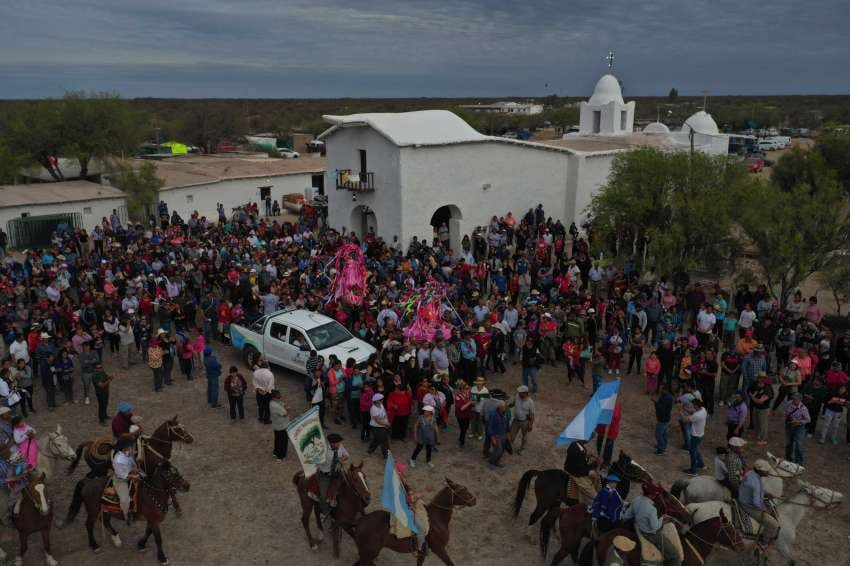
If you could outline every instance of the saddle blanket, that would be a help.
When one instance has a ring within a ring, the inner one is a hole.
[[[122,511],[120,505],[120,499],[114,486],[113,479],[110,478],[103,492],[101,499],[101,509],[107,513],[121,515]],[[138,509],[138,496],[137,481],[130,481],[130,511],[135,514]]]

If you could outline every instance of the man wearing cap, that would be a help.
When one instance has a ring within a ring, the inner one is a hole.
[[[109,389],[110,383],[114,380],[114,376],[109,375],[104,371],[102,362],[98,361],[95,365],[95,369],[92,375],[92,382],[98,407],[98,420],[101,425],[105,425],[108,418],[107,410],[109,399]]]
[[[113,435],[116,439],[132,433],[134,428],[139,429],[135,425],[140,419],[133,414],[133,408],[130,402],[120,401],[117,407],[117,412],[112,421],[112,429]]]
[[[605,533],[619,526],[620,518],[624,503],[622,498],[616,489],[620,481],[620,477],[612,473],[605,478],[605,484],[597,494],[593,500],[591,513],[593,519],[596,523],[596,528],[599,533]]]
[[[590,463],[586,447],[586,440],[577,440],[569,445],[564,465],[564,469],[570,477],[577,489],[577,493],[579,502],[586,505],[591,504],[596,495],[596,488],[598,475],[595,469],[596,466]]]
[[[343,471],[351,456],[343,445],[343,439],[338,433],[330,433],[327,438],[329,446],[327,451],[325,460],[317,466],[317,473],[318,485],[324,492],[324,500],[329,507],[335,507],[337,503],[336,500]]]
[[[744,448],[748,442],[739,437],[731,437],[728,442],[728,454],[725,461],[726,475],[725,482],[717,476],[717,470],[715,470],[715,475],[719,482],[729,489],[733,496],[736,498],[747,466],[743,453]]]
[[[763,547],[770,545],[777,537],[780,525],[777,520],[768,510],[765,500],[767,496],[765,493],[762,478],[770,473],[770,464],[761,458],[754,462],[753,468],[746,473],[740,487],[738,502],[741,509],[751,517],[760,523],[759,544]]]
[[[646,494],[648,484],[643,484],[643,493],[637,497],[626,507],[621,515],[621,520],[626,521],[634,518],[634,527],[637,532],[655,546],[663,554],[664,566],[681,566],[684,558],[680,553],[681,545],[678,534],[675,528],[665,528],[660,515],[654,503]]]
[[[522,385],[517,388],[517,395],[508,406],[511,410],[512,417],[510,435],[510,441],[512,445],[515,445],[517,435],[521,434],[521,441],[520,446],[517,450],[517,454],[521,454],[525,448],[526,442],[526,436],[532,431],[535,414],[535,407],[534,402],[529,396],[529,390],[526,385]]]
[[[140,478],[140,471],[133,452],[136,443],[134,438],[127,436],[123,436],[116,442],[112,459],[113,477],[113,483],[117,494],[119,498],[119,503],[125,519],[128,525],[132,525],[133,519],[130,514],[130,481]]]
[[[748,395],[749,390],[755,383],[760,372],[767,372],[767,360],[765,356],[765,349],[763,345],[757,344],[752,353],[746,355],[743,360],[742,367],[743,382],[742,387],[744,398]]]
[[[372,406],[370,409],[370,425],[372,437],[368,450],[368,454],[373,454],[376,448],[380,446],[382,456],[386,459],[389,447],[388,430],[391,426],[387,416],[386,410],[383,406],[384,395],[380,393],[375,393],[372,397]]]
[[[510,428],[506,414],[506,407],[505,402],[500,400],[495,410],[491,412],[487,418],[486,425],[487,438],[490,442],[489,461],[490,466],[495,467],[502,467],[500,460],[503,454],[506,450],[512,452],[508,439]]]
[[[804,443],[806,432],[806,426],[811,420],[808,409],[802,401],[802,396],[799,392],[791,395],[791,402],[786,405],[785,412],[786,443],[785,452],[785,459],[804,466],[805,462]]]

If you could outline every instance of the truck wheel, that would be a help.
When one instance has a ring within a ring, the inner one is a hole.
[[[258,353],[256,349],[252,346],[246,346],[243,350],[243,359],[248,368],[252,368],[254,361],[258,358]]]

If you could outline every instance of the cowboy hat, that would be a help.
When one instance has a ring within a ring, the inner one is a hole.
[[[753,465],[753,469],[758,472],[765,473],[770,473],[771,469],[770,464],[766,460],[762,459],[757,459]]]
[[[742,447],[746,445],[747,444],[746,440],[743,439],[739,437],[733,436],[728,441],[729,446],[736,447]]]
[[[434,412],[435,410],[433,406],[429,405],[424,405],[422,409],[425,412]]]
[[[340,442],[344,439],[339,434],[335,433],[332,433],[327,436],[328,443],[335,443]]]
[[[612,543],[617,550],[628,553],[634,550],[636,546],[636,543],[630,539],[624,536],[620,535],[615,537]]]

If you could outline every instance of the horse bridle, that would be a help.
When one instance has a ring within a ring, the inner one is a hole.
[[[155,436],[145,437],[146,439],[153,440],[163,443],[172,443],[176,441],[187,443],[189,443],[194,440],[191,434],[187,431],[182,423],[178,423],[174,425],[169,424],[166,430],[169,436],[175,438],[164,439],[156,438]]]
[[[49,455],[55,459],[59,459],[63,457],[61,453],[58,450],[58,444],[55,439],[58,433],[54,432],[48,435],[48,441]]]
[[[450,498],[448,506],[439,505],[433,501],[428,504],[440,509],[447,510],[453,510],[455,497],[457,495],[456,491],[452,485],[447,483],[446,486],[450,493]],[[464,502],[462,503],[465,505],[468,503]]]
[[[367,503],[365,496],[360,494],[357,489],[353,484],[353,481],[349,477],[350,471],[346,470],[341,474],[343,479],[344,483],[352,488],[355,492],[363,505],[365,506]],[[363,486],[370,498],[371,498],[371,493],[365,480],[365,476],[361,478]],[[356,473],[360,473],[359,471]]]

